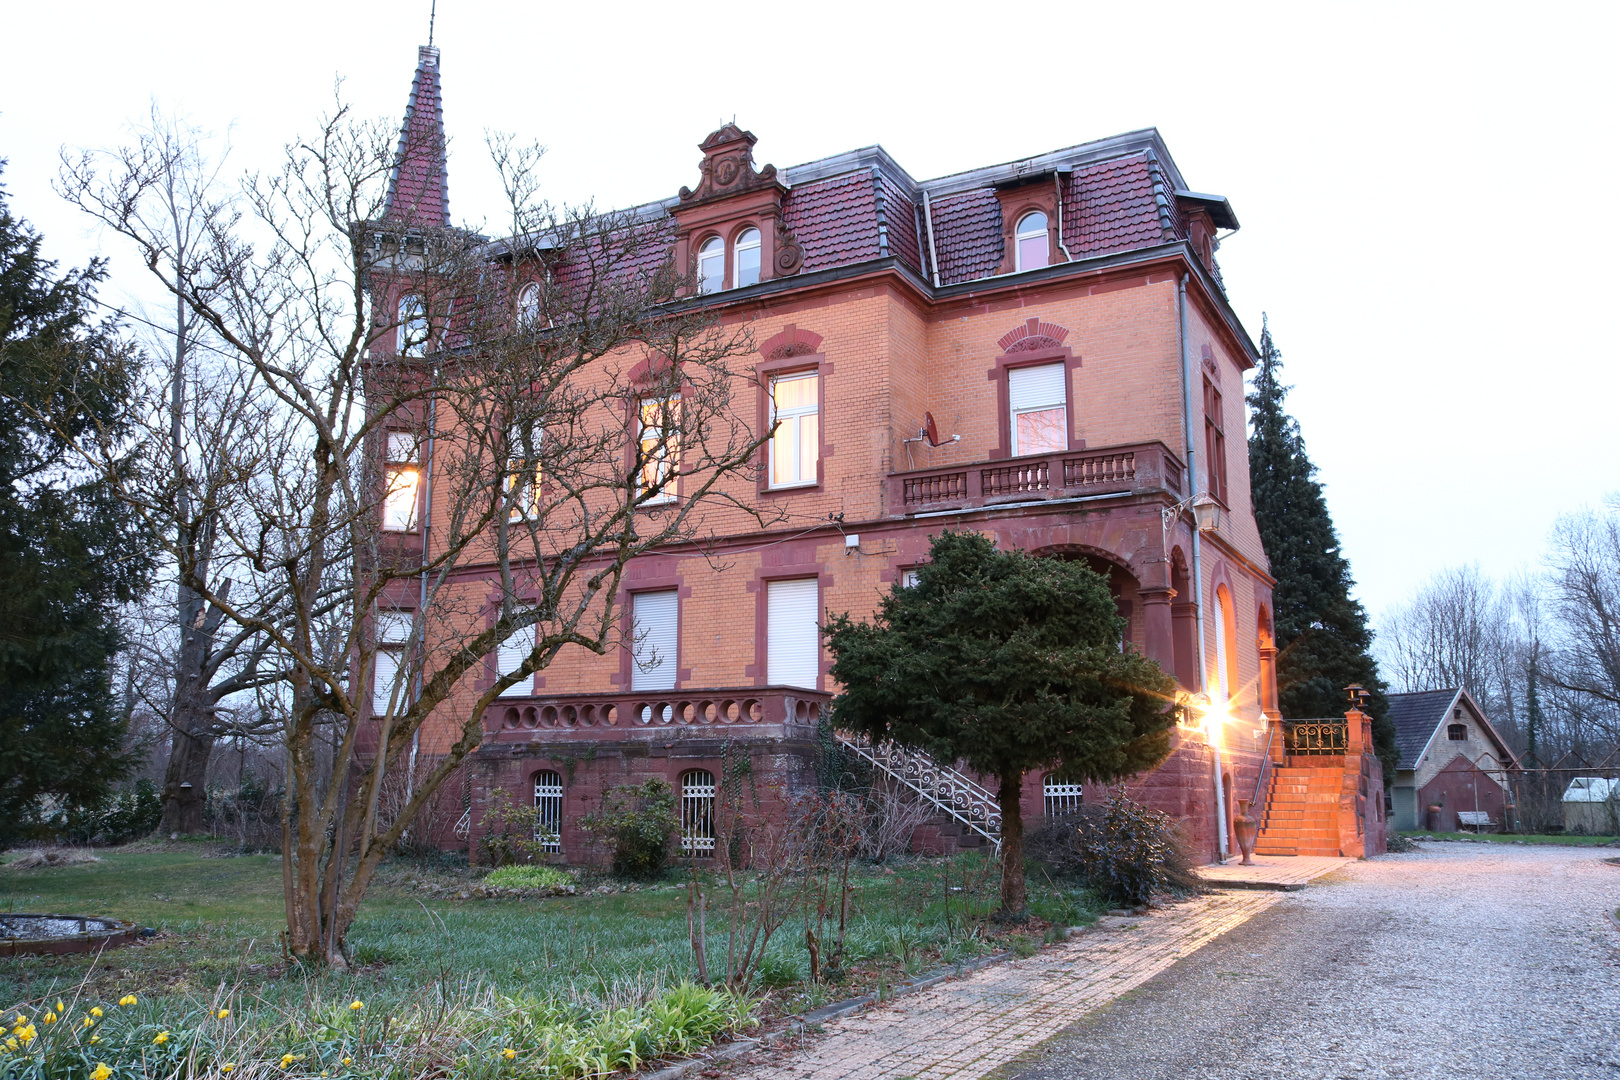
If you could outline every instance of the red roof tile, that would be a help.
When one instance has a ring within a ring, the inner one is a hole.
[[[449,225],[446,165],[442,114],[438,48],[431,46],[419,47],[419,59],[399,141],[396,159],[383,216],[387,220],[419,227],[440,227]]]
[[[802,273],[874,259],[879,256],[877,199],[877,185],[873,173],[864,171],[793,187],[785,196],[783,206],[783,222],[805,251]]]
[[[994,273],[1003,258],[1003,244],[1000,206],[993,189],[985,187],[935,199],[931,203],[935,243],[940,266],[942,285],[984,278]]]

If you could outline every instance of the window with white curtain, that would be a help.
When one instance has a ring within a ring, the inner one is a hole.
[[[543,432],[533,421],[513,425],[508,434],[506,489],[509,521],[536,519],[539,515],[542,476],[540,452]]]
[[[808,689],[817,689],[820,660],[819,615],[819,581],[814,578],[767,582],[767,681],[770,685],[793,686]]]
[[[699,291],[706,294],[720,291],[724,288],[725,268],[725,245],[719,236],[708,238],[700,247],[698,257],[698,269]]]
[[[1048,237],[1048,219],[1044,213],[1035,210],[1019,220],[1016,232],[1016,269],[1022,271],[1045,267],[1049,264],[1050,248]]]
[[[372,713],[379,716],[388,714],[391,702],[396,714],[407,704],[409,669],[405,662],[406,650],[412,627],[412,612],[394,609],[379,611],[375,617],[374,627],[376,646],[373,664]]]
[[[394,431],[386,433],[382,522],[384,529],[390,531],[414,531],[420,495],[420,474],[417,445],[414,435],[408,432]]]
[[[1068,449],[1067,428],[1066,366],[1061,362],[1014,368],[1008,370],[1009,408],[1009,426],[1012,442],[1012,456],[1019,456],[1059,452]]]
[[[742,287],[755,284],[760,280],[761,254],[761,241],[760,232],[756,229],[750,228],[743,231],[737,238],[734,245],[734,287]]]
[[[631,689],[637,691],[673,689],[676,682],[678,658],[678,595],[675,589],[633,594],[631,603],[633,634]]]
[[[772,412],[771,421],[777,425],[769,444],[770,485],[776,487],[815,484],[818,478],[820,443],[819,420],[819,374],[811,371],[773,378],[770,382]]]
[[[675,471],[680,455],[679,411],[680,397],[643,398],[639,407],[639,448],[642,463],[639,478],[641,492],[654,492],[644,502],[655,503],[673,501],[676,497],[676,482]]]

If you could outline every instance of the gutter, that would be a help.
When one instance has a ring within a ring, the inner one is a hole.
[[[1178,285],[1177,308],[1183,396],[1182,406],[1187,468],[1191,500],[1201,493],[1196,463],[1197,452],[1193,436],[1193,418],[1194,370],[1187,340],[1187,276],[1184,272]],[[1198,691],[1209,695],[1207,683],[1207,652],[1203,598],[1205,589],[1201,565],[1201,533],[1195,520],[1192,532],[1192,574],[1197,632],[1197,657]],[[1218,851],[1222,863],[1229,857],[1229,845],[1220,739],[1219,734],[1210,740],[1213,758],[1216,797]],[[1224,700],[1220,703],[1223,710],[1227,704]]]
[[[937,291],[941,286],[940,271],[935,243],[935,237],[931,211],[931,199],[930,194],[925,188],[922,193],[923,210],[926,229],[932,284]]]
[[[1054,171],[1053,175],[1055,194],[1055,203],[1057,223],[1057,244],[1064,255],[1066,262],[1072,262],[1073,258],[1064,241],[1063,194],[1061,183],[1062,173]]]

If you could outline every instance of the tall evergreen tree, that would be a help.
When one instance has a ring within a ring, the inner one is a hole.
[[[1343,714],[1348,706],[1343,687],[1357,682],[1373,693],[1366,710],[1373,716],[1374,742],[1388,780],[1392,779],[1398,756],[1383,683],[1370,650],[1372,635],[1364,608],[1351,594],[1354,582],[1296,420],[1284,410],[1288,387],[1279,382],[1281,359],[1266,324],[1262,332],[1260,361],[1248,399],[1252,428],[1249,443],[1252,499],[1261,537],[1277,582],[1273,595],[1279,705],[1287,718],[1329,717]]]
[[[58,275],[54,263],[40,256],[41,237],[9,211],[5,190],[0,186],[0,833],[18,830],[34,818],[43,795],[70,804],[97,803],[132,764],[122,747],[125,728],[110,685],[111,664],[120,644],[116,605],[134,597],[151,569],[148,551],[106,486],[74,470],[73,445],[118,451],[135,374],[135,358],[113,324],[93,320],[93,291],[104,275],[100,263]]]

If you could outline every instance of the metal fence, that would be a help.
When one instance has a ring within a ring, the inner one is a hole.
[[[1509,794],[1508,826],[1511,831],[1530,834],[1562,833],[1613,836],[1620,835],[1620,749],[1601,755],[1566,754],[1546,767],[1532,761],[1531,766],[1507,773],[1507,786]]]

